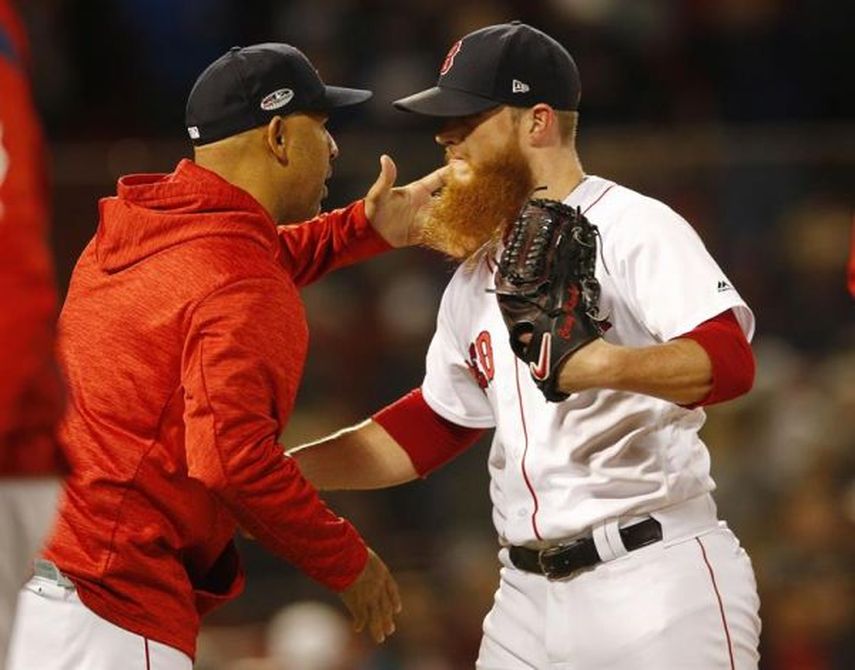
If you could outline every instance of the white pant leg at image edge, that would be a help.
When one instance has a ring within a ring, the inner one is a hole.
[[[39,549],[53,522],[58,495],[61,487],[60,481],[54,477],[41,478],[0,478],[0,553],[3,557],[0,561],[0,670],[2,670],[13,623],[15,607],[20,589],[30,574],[32,558]]]
[[[33,577],[20,592],[17,615],[10,645],[7,670],[118,670],[192,670],[192,660],[181,651],[143,637],[119,627],[95,614],[82,603],[74,589],[61,586],[54,581],[41,577]]]

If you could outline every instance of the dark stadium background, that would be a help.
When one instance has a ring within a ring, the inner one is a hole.
[[[844,276],[852,225],[855,166],[855,5],[845,0],[481,0],[296,0],[27,0],[20,2],[33,41],[35,91],[50,141],[54,203],[53,243],[61,292],[82,247],[95,230],[98,198],[111,194],[118,174],[167,170],[190,151],[183,126],[183,103],[197,73],[229,47],[263,41],[289,41],[307,52],[328,83],[373,88],[374,101],[330,123],[341,151],[327,205],[334,208],[364,194],[376,175],[379,154],[388,151],[398,163],[401,181],[415,178],[441,161],[430,126],[392,109],[389,101],[432,84],[449,44],[474,27],[519,18],[559,38],[576,57],[582,76],[580,151],[585,169],[663,199],[692,222],[758,317],[755,351],[760,366],[754,392],[739,401],[711,409],[704,434],[712,455],[719,507],[753,557],[762,593],[763,670],[841,670],[855,667],[855,329]],[[202,634],[198,667],[210,670],[269,668],[452,670],[472,667],[483,617],[496,582],[496,559],[487,488],[486,442],[427,480],[392,491],[327,496],[336,509],[353,520],[401,579],[406,608],[397,634],[378,651],[363,638],[349,639],[342,665],[299,665],[300,645],[334,646],[335,615],[294,610],[268,629],[273,614],[302,600],[338,601],[249,541],[242,542],[249,579],[246,595],[211,617]],[[360,420],[420,382],[438,300],[453,267],[427,250],[405,250],[331,276],[304,292],[311,326],[310,358],[295,414],[282,440],[290,446]],[[279,648],[291,649],[292,663],[276,665]]]

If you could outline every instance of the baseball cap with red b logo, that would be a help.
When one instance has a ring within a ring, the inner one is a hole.
[[[519,21],[485,27],[468,34],[452,46],[441,66],[436,86],[392,103],[399,109],[427,116],[440,117],[468,116],[502,105],[528,107],[544,102],[558,110],[578,110],[581,88],[578,70],[572,57],[563,46],[547,34]]]

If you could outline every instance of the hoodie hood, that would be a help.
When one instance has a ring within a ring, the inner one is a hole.
[[[128,175],[119,179],[116,196],[102,199],[99,203],[100,220],[96,237],[96,257],[99,265],[105,272],[115,272],[124,269],[166,249],[185,242],[207,237],[234,237],[253,240],[270,250],[271,257],[278,257],[279,249],[276,225],[267,212],[252,196],[210,171],[184,158],[172,173]]]

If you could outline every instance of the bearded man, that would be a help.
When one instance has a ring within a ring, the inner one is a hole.
[[[399,108],[442,120],[436,140],[445,148],[452,175],[424,232],[427,242],[462,261],[443,297],[421,387],[356,426],[292,452],[306,478],[321,489],[365,489],[385,487],[423,477],[473,444],[486,429],[495,428],[489,460],[494,522],[499,539],[500,585],[486,620],[477,666],[480,670],[757,668],[760,624],[756,586],[750,560],[731,531],[717,517],[707,448],[697,435],[706,417],[701,407],[745,394],[753,383],[754,363],[748,339],[754,331],[754,317],[688,223],[666,205],[610,181],[584,173],[574,145],[581,85],[573,58],[557,41],[528,25],[513,23],[478,29],[455,44],[443,64],[437,86],[396,102]],[[558,403],[546,398],[513,351],[493,289],[503,231],[533,192],[581,211],[601,235],[595,275],[601,287],[600,312],[611,324],[604,334],[567,357],[557,376]]]

